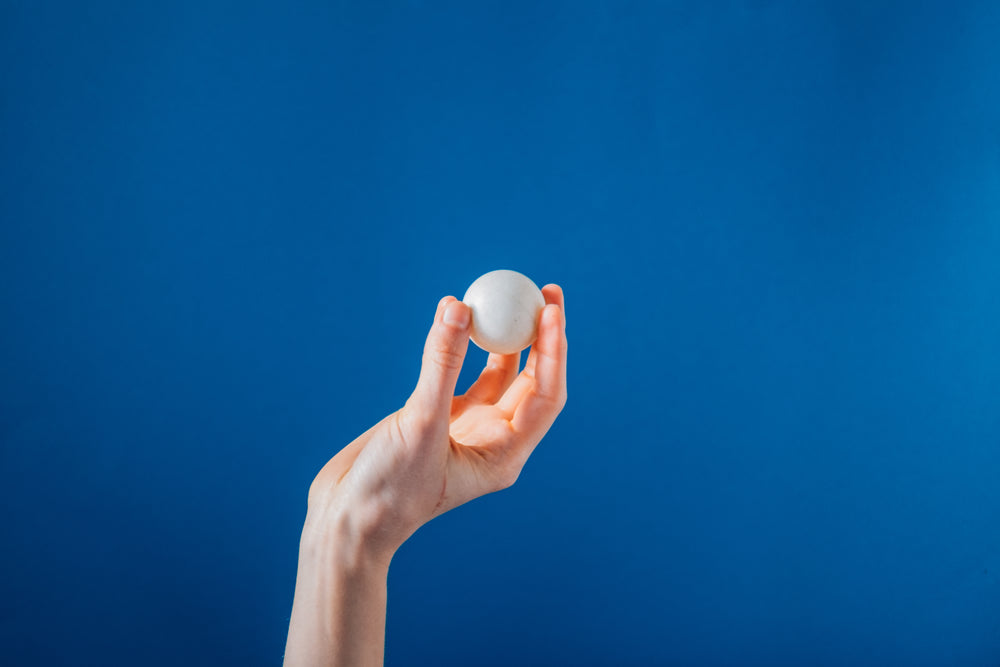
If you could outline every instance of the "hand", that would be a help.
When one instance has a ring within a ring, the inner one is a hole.
[[[430,519],[479,496],[511,486],[533,450],[551,426],[567,400],[566,371],[567,348],[563,292],[558,285],[548,285],[542,289],[547,304],[541,313],[538,338],[531,348],[525,368],[518,374],[520,354],[490,354],[484,371],[463,396],[453,396],[469,342],[470,309],[452,296],[440,300],[424,350],[421,370],[415,390],[400,410],[391,414],[338,453],[319,473],[310,489],[305,533],[335,538],[343,543],[338,551],[350,558],[364,556],[385,564],[408,537]]]
[[[440,301],[425,347],[417,387],[402,408],[381,421],[332,458],[315,478],[309,492],[309,504],[299,552],[299,565],[285,657],[285,667],[302,665],[351,666],[379,665],[383,663],[387,575],[390,560],[398,547],[426,521],[478,496],[513,485],[531,452],[550,427],[566,402],[566,340],[562,290],[555,284],[542,289],[547,304],[541,314],[538,339],[533,344],[524,370],[518,375],[520,354],[490,355],[485,369],[464,396],[453,396],[469,341],[470,310],[452,296]]]

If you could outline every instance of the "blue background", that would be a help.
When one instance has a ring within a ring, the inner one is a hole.
[[[834,664],[995,665],[1000,658],[1000,12],[998,3],[692,2],[670,3],[114,3],[4,2],[0,11],[0,492],[4,520],[0,574],[0,637],[6,665],[277,664],[283,654],[307,484],[328,457],[405,400],[416,380],[421,348],[436,302],[494,268],[512,268],[566,288],[570,346],[569,404],[513,488],[462,507],[425,526],[398,554],[391,570],[386,663],[449,665]],[[467,387],[486,357],[472,348],[461,383]]]

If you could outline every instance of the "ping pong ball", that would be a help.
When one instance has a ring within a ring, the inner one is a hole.
[[[544,297],[535,283],[523,274],[509,270],[496,270],[485,274],[473,282],[466,292],[462,300],[472,311],[471,338],[476,345],[490,353],[509,354],[519,352],[533,343],[537,335],[540,314],[545,305]]]

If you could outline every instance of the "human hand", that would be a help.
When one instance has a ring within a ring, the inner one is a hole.
[[[310,489],[308,513],[303,537],[334,538],[341,544],[337,551],[350,559],[367,558],[386,565],[398,547],[423,524],[438,515],[482,495],[511,486],[533,450],[551,426],[565,404],[567,347],[563,294],[559,285],[548,285],[541,289],[547,304],[541,313],[538,336],[531,348],[524,370],[518,374],[520,354],[490,354],[484,371],[464,395],[453,396],[469,341],[470,309],[450,295],[440,301],[424,349],[421,372],[415,390],[400,410],[392,413],[334,456],[317,475]]]
[[[426,521],[478,496],[513,485],[530,454],[550,427],[566,402],[566,340],[562,289],[548,284],[542,291],[547,304],[541,313],[538,338],[531,348],[525,369],[518,375],[520,354],[490,355],[483,373],[462,397],[453,395],[469,342],[470,309],[452,296],[441,299],[427,340],[417,386],[402,408],[392,413],[334,456],[323,468],[310,486],[308,509],[300,547],[296,586],[285,656],[285,665],[382,665],[383,659],[388,564],[397,548]]]

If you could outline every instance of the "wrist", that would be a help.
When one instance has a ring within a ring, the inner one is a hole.
[[[300,543],[299,561],[294,600],[285,655],[285,665],[377,666],[383,664],[386,594],[389,559],[381,556],[381,552],[372,549],[355,522],[342,512],[322,512],[312,507],[308,512]]]
[[[300,558],[305,565],[314,564],[328,571],[332,570],[352,576],[372,576],[387,575],[389,565],[395,550],[387,548],[379,538],[378,518],[359,516],[342,508],[319,508],[309,507],[300,540]]]

